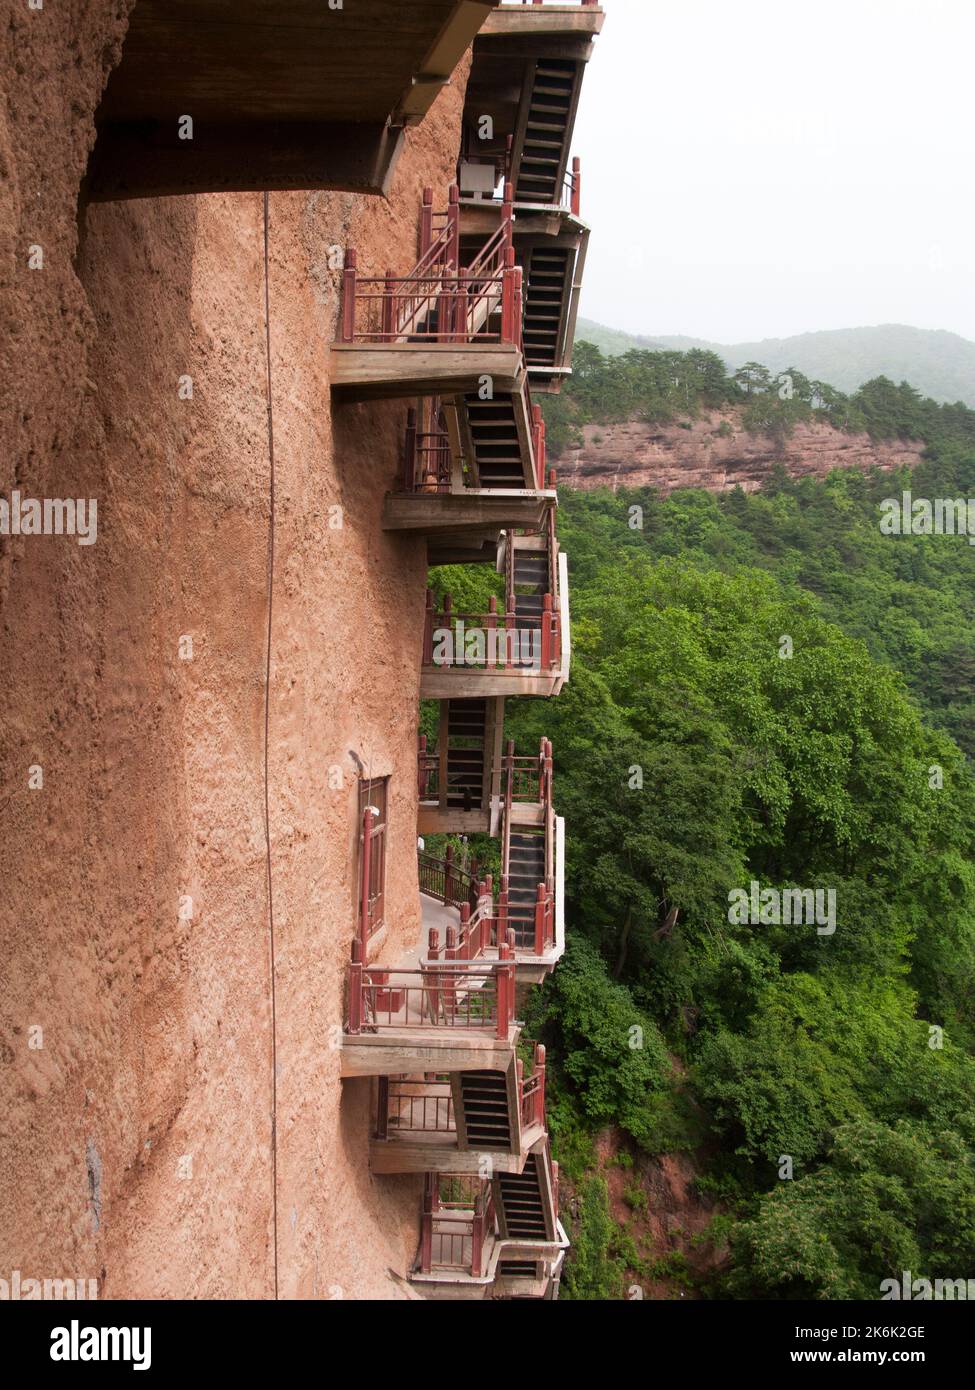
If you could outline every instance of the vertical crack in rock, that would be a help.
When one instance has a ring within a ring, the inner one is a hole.
[[[98,1232],[101,1222],[101,1199],[102,1163],[96,1145],[90,1137],[86,1143],[86,1163],[89,1192],[89,1202],[91,1209],[92,1228],[93,1232]]]

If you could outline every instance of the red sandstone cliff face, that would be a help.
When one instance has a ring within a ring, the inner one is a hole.
[[[652,486],[665,493],[681,486],[721,492],[739,486],[746,491],[756,491],[778,463],[783,465],[791,477],[823,477],[835,468],[877,468],[886,471],[919,463],[924,444],[911,441],[874,441],[864,433],[846,434],[822,423],[799,424],[784,443],[765,435],[748,433],[742,426],[740,409],[705,414],[698,420],[664,425],[639,421],[585,426],[583,447],[569,450],[558,460],[558,479],[569,486],[586,489]]]
[[[98,543],[85,549],[66,537],[0,539],[0,834],[4,849],[0,978],[0,1155],[5,1195],[0,1221],[0,1275],[98,1277],[101,1297],[271,1297],[275,1290],[272,1060],[277,1078],[276,1223],[281,1297],[409,1297],[389,1270],[405,1271],[418,1240],[418,1180],[369,1176],[369,1082],[340,1083],[337,1041],[356,894],[356,758],[375,775],[392,774],[387,895],[390,959],[417,937],[415,735],[425,579],[424,544],[381,531],[380,502],[398,467],[404,410],[390,405],[331,408],[327,369],[340,289],[330,247],[356,243],[363,267],[406,269],[415,259],[417,206],[424,183],[445,197],[456,154],[465,71],[408,139],[388,201],[330,193],[270,196],[270,358],[276,480],[272,565],[263,216],[260,194],[150,200],[89,208],[79,252],[75,213],[99,96],[123,35],[129,0],[76,0],[31,12],[18,2],[4,4],[11,79],[0,143],[5,178],[2,307],[14,354],[4,369],[3,493],[98,498]],[[274,936],[273,977],[265,822],[265,695]],[[45,270],[26,270],[30,243],[44,244]],[[29,768],[43,767],[43,788],[29,789]],[[192,376],[193,398],[180,399],[180,377]]]

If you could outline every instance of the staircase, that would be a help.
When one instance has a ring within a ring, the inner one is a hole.
[[[514,609],[518,630],[538,632],[540,637],[544,607],[544,597],[550,588],[549,557],[547,551],[514,549]]]
[[[459,1099],[468,1148],[494,1152],[510,1152],[513,1140],[510,1108],[506,1074],[499,1071],[466,1071],[459,1074]]]
[[[464,397],[470,428],[478,485],[482,488],[524,489],[527,485],[523,442],[518,429],[514,396],[501,394],[490,400],[482,400],[476,393]]]
[[[579,64],[569,60],[539,59],[533,77],[521,156],[516,175],[515,202],[556,205],[560,203],[580,79]]]
[[[556,1239],[555,1222],[550,1188],[546,1180],[547,1151],[544,1146],[531,1152],[522,1174],[500,1173],[494,1179],[496,1205],[503,1238],[514,1240],[522,1239],[543,1241]]]
[[[447,808],[465,811],[476,811],[482,809],[484,792],[485,750],[487,727],[487,701],[474,699],[448,701],[447,716]]]
[[[524,349],[526,362],[529,368],[555,368],[561,365],[563,328],[566,307],[571,289],[571,275],[575,252],[565,247],[536,247],[531,252],[527,267],[527,281],[525,298]]]
[[[516,947],[532,951],[535,945],[535,908],[539,883],[544,882],[546,876],[545,833],[543,826],[537,832],[526,827],[518,831],[510,830],[508,885],[508,914],[509,926],[514,932]]]

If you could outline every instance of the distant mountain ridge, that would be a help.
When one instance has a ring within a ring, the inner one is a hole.
[[[749,361],[758,361],[773,371],[782,371],[791,366],[846,393],[854,393],[863,383],[878,376],[887,376],[896,383],[906,380],[920,392],[940,402],[962,402],[975,408],[975,343],[945,330],[925,330],[903,325],[894,325],[821,331],[783,338],[729,345],[682,336],[635,336],[580,318],[576,337],[594,343],[605,355],[617,355],[633,349],[687,351],[695,347],[716,352],[732,371]]]

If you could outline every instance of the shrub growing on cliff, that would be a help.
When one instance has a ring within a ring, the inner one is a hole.
[[[642,1144],[654,1145],[652,1097],[667,1087],[671,1070],[663,1040],[654,1022],[634,1004],[629,991],[610,980],[600,956],[590,944],[578,937],[571,940],[559,968],[538,998],[532,1017],[534,1027],[544,1027],[552,1040],[560,1074],[570,1083],[579,1110],[592,1127],[617,1122]]]
[[[610,1300],[622,1298],[623,1262],[610,1252],[616,1233],[616,1228],[610,1215],[607,1184],[603,1178],[591,1177],[583,1182],[580,1193],[578,1219],[572,1223],[572,1248],[567,1262],[561,1295],[571,1300]]]

